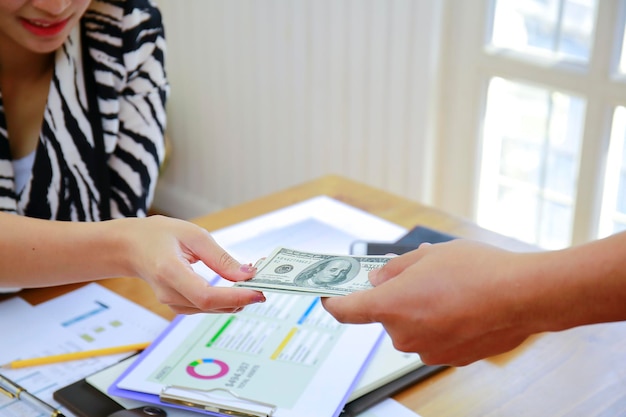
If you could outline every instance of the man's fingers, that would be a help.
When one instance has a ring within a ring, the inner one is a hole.
[[[367,290],[351,294],[346,296],[322,298],[322,303],[325,309],[340,322],[344,323],[361,324],[370,323],[376,321],[370,316],[371,311],[368,307],[370,298],[368,293],[373,290]]]
[[[384,266],[377,270],[370,271],[369,279],[373,286],[377,286],[395,277],[404,271],[404,270],[418,261],[424,256],[424,250],[431,244],[427,243],[422,243],[418,249],[406,253],[400,256],[395,257],[387,262]]]

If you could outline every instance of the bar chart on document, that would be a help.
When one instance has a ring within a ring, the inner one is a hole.
[[[319,358],[322,353],[321,344],[328,343],[332,337],[332,333],[338,329],[337,323],[331,320],[320,310],[319,299],[315,298],[299,300],[295,297],[283,296],[273,297],[272,303],[252,306],[248,308],[245,315],[232,315],[226,322],[213,336],[206,347],[213,346],[232,351],[255,355],[263,352],[265,344],[275,342],[276,348],[268,352],[270,359],[277,359],[309,365],[319,362]],[[270,322],[259,318],[267,318],[276,319],[281,323],[289,323],[295,313],[295,324],[303,330],[296,333],[297,326],[288,327],[283,337],[276,339],[274,335],[278,326],[272,321]]]
[[[345,328],[329,318],[320,305],[319,298],[280,295],[269,302],[249,307],[235,315],[211,315],[184,318],[185,329],[176,328],[176,340],[186,341],[168,352],[168,356],[152,365],[153,373],[146,379],[160,386],[197,386],[200,382],[205,389],[216,387],[235,390],[242,397],[262,398],[266,402],[278,404],[287,408],[292,408],[299,395],[306,387],[334,348]]]

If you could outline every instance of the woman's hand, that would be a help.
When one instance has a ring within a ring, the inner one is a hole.
[[[245,289],[221,287],[211,287],[206,280],[196,273],[190,265],[200,260],[221,276],[232,281],[242,281],[252,277],[257,270],[249,264],[241,264],[220,247],[206,230],[186,221],[160,216],[152,216],[144,219],[125,219],[115,220],[116,233],[126,249],[127,274],[140,277],[150,284],[160,302],[169,305],[175,313],[190,314],[204,312],[222,313],[239,311],[248,304],[266,301],[264,295],[260,292]]]

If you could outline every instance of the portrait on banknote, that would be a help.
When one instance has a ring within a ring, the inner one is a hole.
[[[318,287],[339,286],[351,280],[358,275],[360,268],[360,263],[351,257],[343,256],[339,256],[316,262],[305,269],[294,278],[294,283],[299,286]]]

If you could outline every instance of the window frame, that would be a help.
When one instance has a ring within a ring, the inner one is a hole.
[[[586,102],[577,192],[575,197],[572,230],[572,245],[597,238],[602,200],[602,188],[614,109],[626,103],[626,77],[617,73],[622,46],[626,7],[626,2],[618,0],[600,0],[597,7],[595,27],[589,66],[584,68],[564,62],[540,65],[540,61],[502,51],[489,54],[484,47],[491,34],[491,17],[494,13],[493,0],[476,0],[469,2],[445,0],[442,40],[440,100],[437,126],[440,138],[437,155],[436,184],[433,199],[434,204],[459,216],[477,221],[482,133],[488,83],[493,76],[545,86],[584,97]]]

